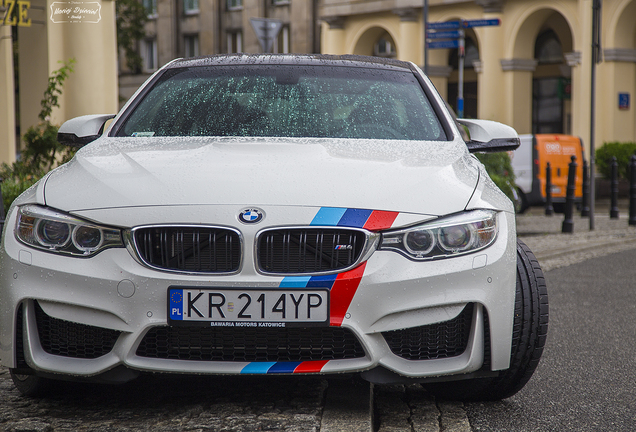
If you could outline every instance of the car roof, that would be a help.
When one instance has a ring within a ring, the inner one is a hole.
[[[281,65],[320,66],[340,66],[385,69],[395,69],[412,71],[412,65],[408,62],[388,58],[354,55],[299,54],[240,54],[222,54],[182,59],[178,59],[170,63],[166,68],[174,68],[204,66],[239,65]]]

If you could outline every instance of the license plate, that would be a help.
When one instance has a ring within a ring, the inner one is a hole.
[[[181,287],[168,289],[168,309],[169,323],[173,325],[184,325],[201,324],[210,326],[281,327],[297,324],[324,325],[328,324],[329,298],[328,290],[316,289],[295,289],[291,290],[269,289],[232,289],[228,288],[214,289],[186,288]]]

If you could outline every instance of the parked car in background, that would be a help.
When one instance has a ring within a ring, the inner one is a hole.
[[[530,206],[543,206],[546,202],[546,169],[549,162],[551,169],[551,193],[554,209],[558,212],[562,212],[566,197],[569,166],[572,156],[575,156],[577,165],[575,181],[575,203],[581,203],[583,192],[583,172],[584,148],[582,140],[575,136],[556,134],[537,134],[535,135],[520,135],[520,147],[511,153],[512,164],[519,196],[518,205],[518,211],[522,213]]]
[[[114,115],[89,115],[67,121],[59,130],[59,142],[83,146],[69,163],[54,170],[14,202],[7,216],[0,254],[0,362],[9,369],[17,389],[25,395],[40,395],[55,379],[126,382],[145,372],[204,374],[357,374],[374,383],[422,383],[434,393],[458,399],[489,400],[511,397],[527,383],[539,362],[547,335],[548,307],[545,280],[535,256],[516,236],[514,204],[494,185],[472,151],[508,151],[520,145],[514,129],[491,121],[459,120],[471,135],[466,143],[453,117],[425,75],[412,63],[361,56],[283,55],[222,55],[173,61],[159,70],[140,88],[105,131],[104,123]]]

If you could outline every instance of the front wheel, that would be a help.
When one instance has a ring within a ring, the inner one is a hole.
[[[548,296],[544,275],[535,256],[531,251],[521,240],[517,240],[517,268],[515,306],[510,367],[497,377],[458,381],[424,384],[425,388],[434,395],[444,399],[468,401],[492,401],[511,397],[525,386],[533,374],[538,365],[547,338],[548,318]]]
[[[41,397],[47,395],[51,388],[52,380],[34,375],[25,375],[16,373],[14,369],[10,369],[10,375],[16,388],[23,396],[32,397]]]

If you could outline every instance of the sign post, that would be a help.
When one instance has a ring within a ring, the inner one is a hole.
[[[263,53],[267,53],[271,52],[273,44],[277,37],[283,25],[282,21],[276,19],[260,18],[250,18],[250,22],[255,32],[261,46]]]
[[[464,72],[465,50],[465,33],[464,29],[476,27],[493,26],[499,26],[502,22],[498,18],[494,19],[461,20],[455,21],[426,23],[426,46],[430,49],[458,49],[458,68],[459,75],[458,86],[457,113],[458,117],[463,118],[464,114]]]

